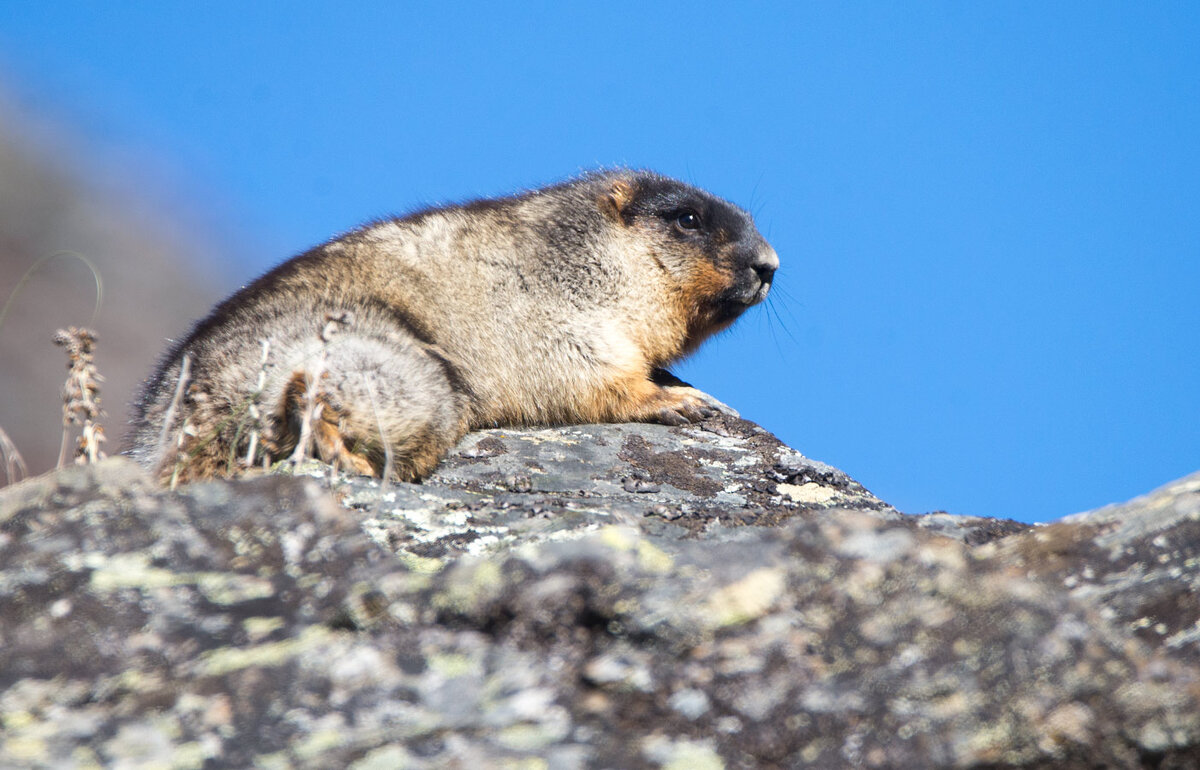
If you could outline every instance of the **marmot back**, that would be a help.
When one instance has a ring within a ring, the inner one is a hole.
[[[659,369],[687,354],[766,296],[779,261],[746,212],[702,190],[650,172],[602,172],[515,196],[425,210],[409,216],[370,224],[285,262],[220,304],[169,352],[143,388],[128,451],[165,481],[228,475],[314,449],[323,460],[379,476],[387,464],[401,480],[419,480],[469,429],[495,426],[629,421],[688,422],[710,413],[693,389],[657,384]]]

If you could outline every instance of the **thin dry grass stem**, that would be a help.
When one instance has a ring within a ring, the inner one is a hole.
[[[169,489],[176,490],[180,475],[190,458],[185,450],[185,446],[189,439],[193,439],[198,435],[190,420],[185,420],[177,434],[175,446],[175,459],[169,484]]]
[[[72,396],[64,392],[64,429],[57,466],[61,468],[65,464],[71,424],[74,419],[82,416],[85,420],[80,449],[92,461],[104,456],[98,445],[105,440],[102,427],[93,421],[103,412],[99,409],[98,382],[104,379],[97,374],[91,359],[91,348],[96,336],[90,331],[72,328],[68,331],[59,330],[54,338],[58,343],[60,334],[69,339],[74,334],[84,334],[88,336],[86,374],[91,377],[73,383],[70,377],[67,383],[68,392],[89,382],[92,388],[83,387],[80,394],[83,398],[74,403],[84,412],[70,412]],[[96,265],[85,255],[71,251],[57,251],[37,258],[23,274],[0,307],[0,329],[7,317],[22,289],[45,263],[58,257],[74,258],[84,263],[92,273],[96,287],[95,305],[90,323],[94,324],[103,302],[103,281]],[[29,474],[23,458],[7,434],[0,428],[0,457],[5,467],[6,483],[10,484]],[[71,365],[72,377],[75,373],[75,349],[68,347],[68,354],[73,356]],[[88,409],[94,409],[94,413],[86,417]],[[75,341],[76,348],[81,347],[81,342]],[[77,460],[81,457],[77,451]]]
[[[323,345],[314,366],[305,373],[305,406],[301,415],[299,439],[290,460],[294,468],[309,457],[313,438],[312,426],[314,421],[320,418],[325,405],[320,399],[322,389],[321,382],[325,375],[328,345],[341,330],[353,323],[353,315],[348,312],[325,314],[324,323],[319,335]]]
[[[190,372],[191,358],[190,354],[183,354],[181,365],[174,393],[165,415],[158,442],[158,446],[166,446],[168,433],[183,399],[187,384],[190,378]],[[175,459],[169,486],[172,490],[176,489],[180,472],[186,462],[183,446],[191,426],[186,420],[177,433],[175,445]]]
[[[6,475],[5,485],[12,484],[28,476],[28,470],[25,461],[17,448],[5,431],[0,427],[0,457],[4,462]]]
[[[79,260],[86,265],[91,272],[96,285],[95,304],[90,324],[95,323],[103,302],[104,291],[103,282],[99,269],[88,257],[78,252],[67,250],[60,250],[40,257],[28,268],[11,291],[8,298],[0,309],[0,328],[2,328],[5,320],[22,288],[45,263],[58,257],[67,257]]]
[[[379,412],[374,379],[364,376],[371,402],[373,412],[385,456],[384,466],[382,470],[378,497],[376,503],[375,515],[379,516],[381,512],[384,498],[390,484],[390,477],[394,460],[392,447],[385,434]]]
[[[97,421],[104,413],[100,406],[100,383],[104,378],[98,374],[94,361],[95,332],[87,329],[72,327],[66,330],[57,330],[53,341],[67,350],[69,374],[63,388],[63,435],[57,467],[61,468],[65,464],[68,444],[72,425],[81,425],[81,434],[76,445],[75,462],[79,464],[94,463],[105,456],[99,445],[106,441],[103,428]]]
[[[251,394],[248,412],[251,422],[251,427],[248,447],[244,461],[245,467],[251,467],[255,464],[260,432],[263,426],[260,412],[258,408],[258,401],[264,389],[267,375],[266,370],[270,347],[270,339],[261,339],[262,352],[258,375],[254,390]],[[269,452],[264,452],[264,467],[269,466]]]
[[[190,354],[183,354],[181,366],[172,400],[168,406],[158,440],[158,445],[162,446],[166,444],[168,432],[173,422],[176,413],[182,401],[184,391],[190,377],[190,370],[191,358]]]
[[[326,352],[323,348],[314,367],[305,373],[305,407],[301,416],[300,435],[296,446],[290,458],[290,462],[295,467],[308,458],[312,437],[312,424],[314,420],[319,418],[324,405],[317,401],[320,380],[324,374]]]

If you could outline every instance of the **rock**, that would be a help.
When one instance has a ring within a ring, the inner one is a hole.
[[[314,462],[295,478],[278,475],[160,490],[123,458],[34,478],[0,492],[0,753],[11,767],[631,767],[1195,767],[1200,746],[1200,662],[1196,657],[1200,474],[1137,501],[1043,527],[938,514],[927,517],[901,515],[838,469],[809,460],[751,424],[727,415],[698,426],[608,425],[471,433],[424,485],[343,477]]]
[[[1194,665],[1200,665],[1200,497],[1200,473],[1195,473],[1132,501],[1073,516],[1032,532],[1029,536],[998,545],[994,548],[996,558],[1026,568],[1101,612],[1107,619],[1153,647],[1163,647]]]

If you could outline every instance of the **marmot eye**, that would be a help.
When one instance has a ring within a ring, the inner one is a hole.
[[[694,211],[684,211],[675,216],[675,221],[678,227],[684,230],[695,230],[700,229],[701,225],[700,217]]]

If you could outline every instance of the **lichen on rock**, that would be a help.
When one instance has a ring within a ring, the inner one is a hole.
[[[1136,501],[1042,527],[948,515],[908,516],[893,509],[841,471],[804,457],[748,422],[726,415],[697,426],[593,425],[471,433],[425,484],[386,484],[314,466],[315,477],[266,476],[162,490],[121,457],[28,480],[0,492],[0,749],[6,766],[319,767],[620,767],[1193,767],[1200,748],[1200,699],[1196,591],[1200,570],[1200,474]]]

